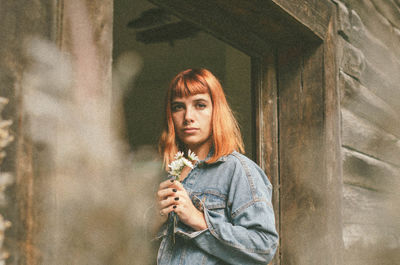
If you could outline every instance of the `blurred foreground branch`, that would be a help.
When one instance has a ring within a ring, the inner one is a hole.
[[[161,173],[161,166],[157,154],[150,148],[143,148],[131,154],[126,143],[116,136],[120,134],[110,125],[109,118],[110,114],[105,111],[103,94],[93,94],[89,99],[74,98],[74,95],[85,95],[85,93],[73,93],[77,86],[72,81],[74,77],[73,66],[67,55],[61,53],[53,44],[37,39],[31,39],[27,46],[27,54],[32,64],[24,76],[24,99],[29,127],[27,134],[37,144],[41,146],[36,172],[40,172],[40,187],[44,192],[42,215],[40,217],[41,225],[39,249],[42,264],[85,264],[89,265],[114,264],[153,264],[154,251],[152,245],[152,221],[150,217],[154,195]],[[121,77],[113,88],[118,98],[114,100],[114,104],[119,104],[124,91],[140,68],[140,62],[131,54],[120,59],[121,63],[115,76]],[[116,112],[121,108],[115,107]],[[90,80],[85,83],[91,84]]]

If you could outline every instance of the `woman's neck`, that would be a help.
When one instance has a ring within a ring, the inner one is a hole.
[[[207,156],[210,150],[211,146],[211,141],[209,141],[199,146],[194,146],[190,147],[188,146],[189,149],[197,155],[200,161],[205,159]]]

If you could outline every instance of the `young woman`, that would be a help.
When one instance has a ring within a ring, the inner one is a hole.
[[[158,265],[184,264],[188,265],[205,264],[267,264],[274,256],[278,242],[278,235],[275,228],[274,214],[271,202],[272,186],[263,171],[253,162],[238,152],[243,152],[243,143],[238,125],[227,102],[222,88],[218,80],[207,69],[189,69],[180,73],[173,79],[167,92],[166,103],[166,124],[160,140],[160,150],[164,158],[165,165],[171,163],[175,154],[179,151],[193,151],[199,158],[193,169],[184,168],[179,181],[166,180],[160,184],[157,196],[160,218],[163,223],[159,235],[162,239],[158,255]],[[173,218],[167,216],[173,211],[178,219],[177,226],[173,230]]]

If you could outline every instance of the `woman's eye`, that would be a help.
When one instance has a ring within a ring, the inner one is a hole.
[[[183,107],[180,105],[174,105],[173,104],[172,109],[173,112],[181,110]]]
[[[198,108],[202,109],[206,107],[206,104],[200,103],[198,103],[197,106]]]

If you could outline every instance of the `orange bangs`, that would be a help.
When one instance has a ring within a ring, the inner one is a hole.
[[[194,71],[187,70],[176,76],[172,81],[170,85],[170,96],[169,100],[172,101],[173,98],[178,97],[186,97],[202,93],[210,93],[209,88],[207,83],[205,79],[200,75],[195,74]]]
[[[171,111],[171,103],[174,97],[185,97],[202,93],[209,93],[213,106],[212,129],[212,138],[214,154],[206,163],[212,163],[222,156],[230,154],[235,150],[240,152],[244,152],[243,142],[238,124],[228,104],[221,85],[217,78],[209,71],[205,69],[188,69],[178,74],[171,82],[167,92],[165,105],[166,105],[164,128],[159,141],[159,149],[164,161],[164,165],[168,170],[168,164],[172,163],[174,155],[179,151],[187,152],[186,148],[182,144],[176,136]]]

